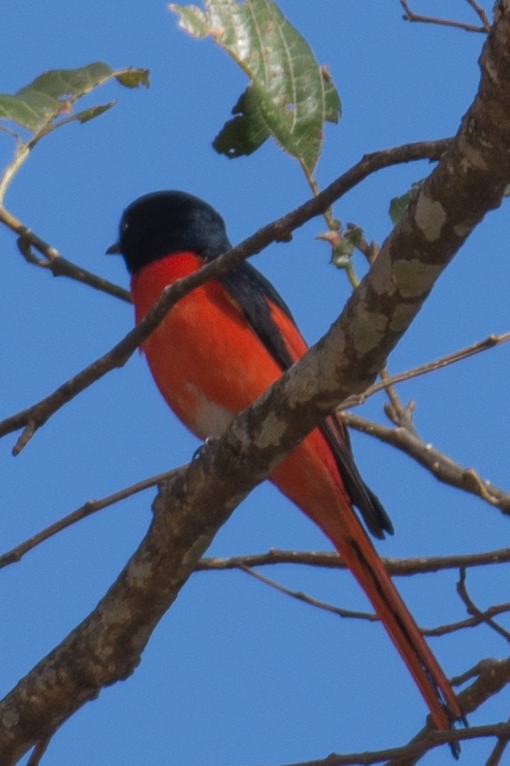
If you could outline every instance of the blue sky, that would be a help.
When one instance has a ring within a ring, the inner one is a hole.
[[[402,744],[423,725],[425,707],[381,627],[342,621],[284,597],[239,573],[195,574],[157,629],[134,677],[109,689],[70,720],[53,739],[43,761],[45,765],[206,763],[215,766],[286,763]],[[132,92],[110,84],[90,103],[118,98],[118,106],[94,122],[57,131],[38,146],[7,194],[6,207],[69,259],[126,287],[128,282],[121,260],[103,256],[114,239],[121,210],[136,196],[156,189],[179,188],[204,197],[223,214],[234,243],[310,196],[297,164],[269,142],[254,156],[232,162],[215,154],[210,144],[246,84],[244,76],[211,41],[197,43],[180,30],[163,2],[20,2],[4,1],[1,92],[14,92],[43,71],[103,60],[115,67],[139,66],[151,69],[151,88]],[[312,4],[282,0],[280,7],[308,40],[320,62],[328,65],[343,102],[341,125],[327,127],[317,180],[324,186],[367,152],[411,141],[444,137],[453,133],[476,91],[481,35],[402,22],[400,3],[317,0]],[[0,541],[4,551],[84,502],[188,460],[197,445],[162,403],[139,353],[122,369],[113,372],[53,417],[18,458],[11,457],[12,435],[2,440]],[[93,608],[137,544],[149,522],[151,491],[103,512],[55,538],[0,574],[2,692],[7,690]],[[132,309],[122,302],[30,267],[18,255],[13,234],[1,229],[2,256],[0,365],[4,372],[1,418],[36,401],[113,345],[132,327]],[[353,434],[357,465],[387,507],[396,527],[396,537],[378,546],[382,555],[401,556],[489,550],[506,544],[504,518],[481,502],[442,485],[394,449]],[[403,398],[416,400],[416,423],[424,439],[503,488],[508,476],[508,348],[503,347],[399,388]],[[392,372],[410,368],[508,327],[507,208],[492,212],[445,274],[389,362]],[[324,225],[315,220],[299,231],[289,245],[275,245],[252,261],[281,291],[310,343],[327,330],[349,294],[346,279],[329,265],[327,247],[314,239]],[[271,549],[330,549],[320,533],[267,483],[252,493],[214,540],[210,553],[227,555]],[[429,171],[425,162],[376,174],[338,203],[335,215],[364,227],[367,238],[381,242],[389,231],[388,202]],[[397,582],[419,625],[432,626],[463,615],[453,573]],[[268,573],[290,586],[347,608],[364,609],[367,603],[349,574],[284,567]],[[504,640],[483,628],[431,642],[448,675],[460,674],[483,657],[505,655]],[[501,569],[470,573],[468,583],[480,606],[507,600]],[[504,719],[510,698],[507,692],[472,718],[474,724]],[[464,745],[464,763],[480,763],[489,745]],[[361,414],[384,422],[383,395],[370,401]],[[0,134],[0,161],[5,166],[12,150],[12,139]],[[467,3],[447,3],[449,14],[468,18]],[[427,766],[445,763],[445,752],[432,753],[421,762]],[[429,2],[420,9],[434,14],[445,3]]]

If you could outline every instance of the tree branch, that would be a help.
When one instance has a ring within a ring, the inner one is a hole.
[[[475,469],[463,467],[446,455],[433,447],[430,443],[426,443],[412,431],[404,427],[391,428],[374,423],[350,412],[343,411],[342,417],[346,425],[361,432],[369,434],[401,450],[411,457],[433,474],[439,481],[467,492],[479,497],[498,509],[505,515],[510,515],[510,494],[492,484],[487,480],[481,479]]]
[[[346,569],[339,555],[335,552],[318,552],[288,551],[276,549],[272,549],[266,553],[249,554],[224,558],[216,557],[209,557],[201,559],[195,567],[195,571],[219,571],[267,566],[273,566],[279,564],[296,564],[326,568]],[[382,559],[389,573],[393,576],[412,576],[418,574],[428,574],[451,569],[468,568],[506,563],[510,563],[510,547],[487,552],[444,556],[410,558],[400,559],[386,557]]]
[[[51,272],[54,277],[65,276],[107,294],[125,301],[131,303],[131,297],[129,292],[123,288],[76,265],[62,257],[55,249],[38,238],[32,232],[27,231],[19,237],[17,242],[19,250],[27,262]],[[38,250],[45,256],[41,258],[34,254],[33,249],[35,242],[39,243]],[[0,221],[3,212],[0,208]]]
[[[80,267],[61,257],[58,251],[33,232],[2,206],[0,204],[0,222],[12,231],[18,235],[18,249],[26,260],[30,263],[46,269],[52,272],[54,276],[66,276],[113,296],[129,302],[131,301],[129,293],[122,288]],[[37,258],[32,251],[32,247],[40,253],[44,258]]]
[[[458,591],[471,617],[459,621],[438,626],[434,628],[426,628],[420,627],[421,632],[428,637],[439,637],[462,630],[474,628],[482,624],[486,624],[501,635],[505,640],[509,640],[508,632],[503,629],[494,621],[494,617],[508,613],[510,609],[510,603],[498,604],[493,605],[484,610],[477,609],[464,589],[461,593],[458,583]],[[263,575],[246,565],[240,564],[238,568],[260,582],[282,594],[314,608],[320,609],[343,619],[353,619],[371,622],[377,622],[379,619],[376,614],[345,609],[317,599],[302,591],[297,591],[287,587],[276,581]],[[465,576],[465,570],[461,568],[461,581],[463,586],[463,571]]]
[[[467,714],[474,712],[486,701],[501,691],[510,681],[510,658],[503,660],[486,659],[480,662],[460,677],[452,679],[452,684],[456,686],[474,678],[474,682],[466,689],[457,695],[462,709]],[[467,739],[475,739],[480,737],[491,736],[502,738],[508,736],[507,729],[508,723],[501,723],[482,727],[472,727],[465,730],[455,732],[455,736],[461,741]],[[420,741],[426,742],[432,730],[429,723],[407,745],[402,748],[402,755],[391,759],[385,766],[413,766],[419,759],[412,754],[406,753],[406,748],[417,745]]]
[[[294,590],[286,587],[272,579],[264,576],[249,567],[244,565],[240,565],[239,569],[260,582],[284,595],[288,596],[303,603],[333,614],[341,618],[356,619],[361,619],[367,621],[377,621],[380,619],[374,614],[344,609],[314,598],[303,592]]]
[[[87,701],[96,697],[102,687],[132,674],[155,625],[175,598],[220,525],[253,486],[267,476],[283,457],[329,412],[345,398],[366,389],[422,305],[441,272],[486,212],[499,204],[510,177],[510,3],[500,0],[496,9],[496,19],[481,56],[482,77],[478,95],[464,119],[456,139],[422,187],[416,200],[384,243],[375,264],[327,335],[254,404],[236,418],[221,438],[207,446],[184,472],[179,472],[160,493],[153,507],[154,519],[142,543],[95,610],[0,702],[0,762],[9,766],[45,737]],[[266,228],[246,241],[254,250],[287,234],[304,214],[300,207],[288,223]],[[489,735],[488,729],[433,734],[430,743]],[[241,259],[245,253],[238,247],[223,259],[222,269]],[[508,736],[507,723],[490,727],[490,736]],[[212,271],[203,270],[200,279],[210,278]]]
[[[467,613],[472,616],[477,623],[483,622],[508,642],[510,642],[510,634],[493,620],[494,612],[487,610],[480,610],[475,604],[468,592],[466,581],[466,569],[461,566],[459,580],[457,584],[457,592],[464,604],[466,608]]]
[[[490,24],[485,13],[474,0],[467,0],[468,4],[472,7],[482,23],[480,27],[472,24],[442,17],[434,17],[414,13],[409,7],[407,0],[399,0],[404,11],[403,18],[406,21],[432,24],[450,27],[470,32],[487,33],[490,29]]]
[[[88,500],[81,506],[29,538],[0,556],[0,569],[11,564],[21,561],[25,554],[63,530],[95,513],[149,488],[160,484],[169,479],[178,469],[173,469],[145,479],[98,500]]]

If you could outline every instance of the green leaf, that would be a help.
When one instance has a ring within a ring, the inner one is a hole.
[[[141,84],[148,85],[148,71],[140,69],[127,69],[114,71],[110,66],[101,62],[96,62],[77,69],[51,70],[37,77],[33,82],[21,89],[14,95],[0,93],[0,119],[9,120],[34,133],[46,128],[54,127],[54,120],[63,115],[72,115],[73,105],[77,100],[112,78],[116,78],[120,83],[129,87],[135,87]],[[73,118],[83,122],[102,113],[113,104],[105,106],[93,107],[78,115]],[[71,121],[68,116],[65,121]]]
[[[213,142],[213,146],[216,151],[232,158],[251,154],[261,146],[270,135],[269,130],[260,109],[259,102],[253,86],[249,86],[241,96],[232,110],[232,114],[236,115],[233,120],[228,121]]]
[[[324,121],[337,122],[340,114],[340,99],[327,71],[320,67],[307,43],[271,0],[246,0],[240,3],[235,0],[205,0],[205,12],[194,6],[183,6],[174,2],[170,7],[179,17],[181,27],[199,39],[209,36],[235,60],[251,80],[250,85],[233,109],[234,119],[228,121],[214,141],[214,148],[232,158],[253,152],[271,134],[282,148],[301,162],[309,173],[313,171],[322,147]]]
[[[408,206],[417,196],[423,182],[419,181],[420,182],[413,183],[409,190],[404,194],[399,197],[395,197],[390,201],[389,214],[391,220],[394,225],[398,223]]]
[[[149,79],[149,69],[132,68],[132,67],[113,74],[118,82],[125,87],[132,89],[142,85],[148,88],[150,86]]]
[[[202,10],[195,6],[179,7],[178,4],[170,4],[168,8],[180,16],[180,26],[191,35],[201,40],[211,34],[207,16]]]
[[[84,123],[99,116],[114,106],[117,102],[115,100],[108,103],[101,105],[94,106],[79,112],[74,115],[74,119],[80,123]]]

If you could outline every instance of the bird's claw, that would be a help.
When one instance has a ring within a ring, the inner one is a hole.
[[[204,443],[199,446],[194,452],[192,458],[192,462],[200,458],[206,448],[218,440],[218,437],[212,436],[208,436],[204,441]]]

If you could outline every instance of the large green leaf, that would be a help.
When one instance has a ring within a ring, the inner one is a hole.
[[[37,77],[33,82],[21,89],[14,95],[0,93],[0,118],[14,122],[34,133],[51,124],[59,116],[72,115],[72,107],[77,100],[113,77],[125,87],[136,87],[140,85],[148,85],[148,71],[143,69],[126,69],[114,71],[110,66],[101,62],[96,62],[81,68],[73,69],[51,70]],[[104,105],[90,108],[76,115],[75,119],[83,121],[91,119],[112,106],[113,102]]]
[[[251,153],[272,134],[282,148],[300,161],[308,172],[312,172],[321,151],[324,121],[337,122],[340,114],[340,100],[329,75],[317,62],[307,43],[271,0],[246,0],[240,3],[235,0],[205,0],[205,11],[195,7],[173,3],[169,6],[179,17],[181,27],[199,39],[210,36],[239,64],[252,81],[233,109],[234,119],[228,121],[214,142],[215,148],[230,157]]]

